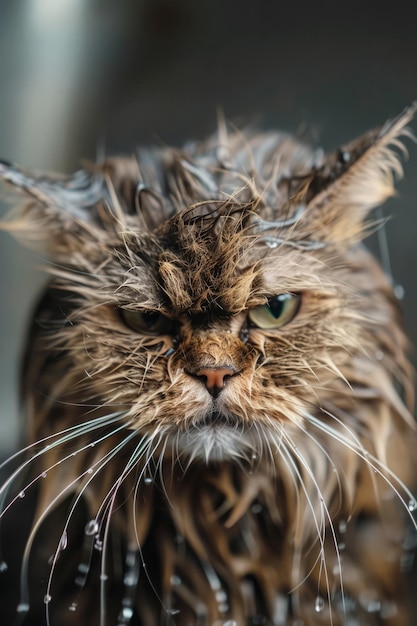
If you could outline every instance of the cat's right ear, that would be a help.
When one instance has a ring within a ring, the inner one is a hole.
[[[0,224],[0,229],[11,233],[29,247],[49,250],[52,254],[55,249],[60,248],[63,252],[70,244],[69,240],[72,235],[91,229],[97,224],[96,213],[97,205],[103,197],[103,177],[82,170],[67,178],[36,177],[5,161],[0,161],[0,180],[8,183],[19,196],[20,202],[14,203],[14,207]]]
[[[380,128],[369,132],[327,156],[321,166],[315,169],[297,184],[298,188],[291,197],[290,205],[306,207],[299,222],[299,229],[310,239],[339,244],[351,242],[363,238],[374,224],[374,220],[367,221],[372,210],[379,206],[395,193],[395,180],[402,175],[402,167],[399,156],[405,149],[400,138],[413,135],[407,126],[417,111],[416,102],[395,118],[387,122]]]

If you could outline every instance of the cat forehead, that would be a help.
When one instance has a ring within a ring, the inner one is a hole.
[[[266,297],[283,292],[300,290],[300,285],[311,284],[311,267],[316,268],[317,262],[309,254],[284,243],[279,247],[271,249],[266,241],[253,232],[250,224],[245,226],[244,212],[239,215],[228,215],[223,221],[213,217],[213,224],[201,223],[186,224],[177,217],[163,232],[159,238],[152,237],[145,246],[132,246],[141,260],[127,267],[125,284],[133,291],[131,298],[141,306],[155,308],[165,308],[174,314],[195,313],[235,314],[264,302]],[[146,246],[146,260],[142,255]]]

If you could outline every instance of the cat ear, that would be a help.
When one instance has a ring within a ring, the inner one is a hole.
[[[80,231],[91,228],[97,220],[95,207],[103,195],[103,176],[95,175],[82,170],[67,178],[56,179],[45,177],[35,177],[25,172],[14,165],[0,160],[0,180],[10,184],[19,194],[23,194],[25,201],[14,208],[6,219],[0,222],[0,229],[12,232],[16,238],[21,239],[31,247],[40,247],[44,241],[52,252],[54,248],[59,247],[63,250],[68,244],[67,240],[71,231]]]
[[[291,204],[307,207],[299,224],[304,233],[307,229],[308,238],[320,241],[339,242],[356,240],[362,238],[367,230],[366,218],[373,209],[381,204],[395,193],[394,185],[396,177],[402,177],[402,168],[397,150],[405,153],[405,148],[399,140],[401,136],[412,136],[411,132],[406,126],[413,117],[417,109],[417,102],[404,110],[397,118],[387,122],[379,129],[369,132],[326,157],[322,165],[314,170],[299,183],[296,191],[291,200]]]

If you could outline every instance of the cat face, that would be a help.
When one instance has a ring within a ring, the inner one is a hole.
[[[283,426],[302,424],[306,412],[326,398],[326,389],[344,388],[342,368],[352,361],[352,353],[365,359],[366,346],[376,351],[371,329],[362,323],[364,303],[347,282],[352,265],[362,266],[363,282],[373,282],[366,264],[368,255],[359,249],[355,250],[356,262],[345,251],[337,257],[334,252],[330,263],[327,250],[312,252],[290,248],[290,238],[282,249],[271,249],[245,225],[241,214],[227,214],[222,221],[220,238],[218,230],[182,225],[180,237],[176,235],[178,219],[174,219],[152,240],[142,243],[146,250],[146,259],[139,248],[129,243],[129,267],[124,268],[121,253],[107,261],[107,284],[89,295],[88,304],[78,308],[60,337],[71,362],[79,373],[81,398],[93,390],[105,406],[125,411],[126,419],[139,431],[159,430],[164,432],[176,454],[205,459],[256,458],[259,449],[281,440]],[[127,277],[120,285],[120,276]]]

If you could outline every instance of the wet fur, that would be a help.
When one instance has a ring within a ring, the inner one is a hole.
[[[230,133],[221,122],[217,138],[181,149],[142,149],[131,157],[109,159],[69,179],[35,178],[8,164],[0,164],[0,176],[27,196],[1,226],[45,254],[52,279],[34,317],[22,382],[28,448],[15,458],[17,468],[3,488],[4,524],[15,510],[29,519],[17,611],[6,614],[29,625],[128,625],[361,624],[406,625],[410,620],[402,571],[405,526],[413,526],[415,459],[412,377],[398,304],[389,279],[360,241],[375,225],[369,213],[393,193],[394,174],[402,174],[397,148],[415,109],[410,108],[396,119],[325,158],[285,134]],[[278,330],[263,331],[248,324],[248,312],[278,293],[300,293],[302,305],[293,320]],[[127,328],[119,314],[122,309],[159,311],[173,320],[175,331],[169,335],[147,336]],[[197,375],[202,368],[222,366],[236,371],[215,400]]]

